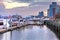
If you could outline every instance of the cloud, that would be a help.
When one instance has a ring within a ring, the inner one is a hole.
[[[4,2],[13,2],[13,0],[4,0]]]
[[[34,2],[34,0],[12,0],[16,2],[16,1],[19,2]]]
[[[23,6],[34,5],[34,6],[45,5],[46,4],[48,5],[48,3],[47,2],[59,2],[59,0],[4,0],[5,3],[4,3],[6,8],[13,8],[13,7],[23,7]],[[39,3],[38,5],[37,3]],[[37,5],[36,5],[37,4]],[[13,6],[12,6],[13,5]]]
[[[25,3],[29,3],[40,2],[60,2],[60,0],[0,0],[0,1],[9,2],[18,2],[23,3],[21,2]]]
[[[29,3],[38,2],[60,2],[60,0],[6,0],[4,1],[11,2],[25,2]]]
[[[24,2],[25,4],[25,2],[29,3],[30,2],[34,2],[34,0],[3,0],[6,2]]]
[[[12,1],[19,2],[26,2],[30,3],[37,2],[50,2],[50,0],[14,0]]]
[[[42,6],[40,5],[45,5],[43,6],[51,4],[51,2],[34,2],[36,3],[31,3],[29,6],[33,5],[31,6],[37,5]]]
[[[11,8],[18,7],[22,7],[29,6],[29,3],[21,3],[15,2],[7,3],[9,2],[4,2],[5,8],[10,9]]]

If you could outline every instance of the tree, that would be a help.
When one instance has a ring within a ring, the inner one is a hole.
[[[55,19],[60,19],[60,13],[58,13],[55,15]]]

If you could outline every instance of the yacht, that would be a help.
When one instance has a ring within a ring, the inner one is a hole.
[[[5,28],[4,19],[0,19],[0,29],[4,29]]]

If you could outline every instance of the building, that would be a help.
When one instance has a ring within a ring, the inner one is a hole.
[[[56,9],[58,9],[56,14],[55,15],[55,19],[60,19],[60,6],[58,6],[58,8]]]
[[[60,6],[58,5],[56,12],[56,14],[59,14],[60,12]]]
[[[57,8],[58,6],[56,2],[52,2],[52,3],[49,8],[48,13],[48,17],[49,17],[53,18],[55,15],[58,9]]]
[[[60,8],[59,4],[58,6],[56,2],[52,2],[52,3],[49,8],[48,11],[48,17],[51,18],[56,19],[60,19]]]
[[[38,17],[43,17],[44,15],[43,11],[41,12],[39,12]]]

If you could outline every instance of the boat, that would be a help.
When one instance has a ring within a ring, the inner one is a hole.
[[[4,23],[4,19],[0,19],[0,29],[2,29],[6,28]]]

